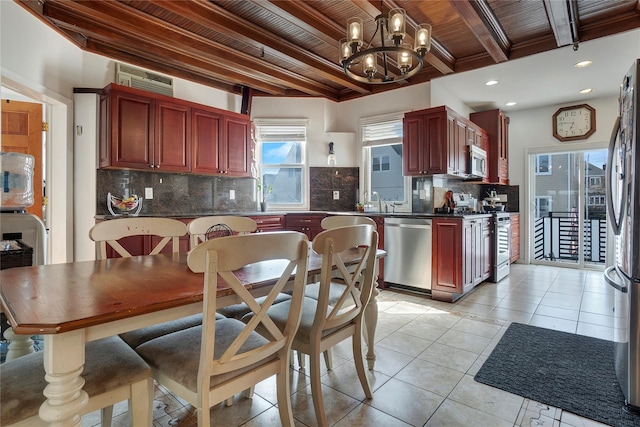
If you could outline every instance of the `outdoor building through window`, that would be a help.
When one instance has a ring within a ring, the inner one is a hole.
[[[410,210],[409,196],[410,192],[410,178],[403,176],[402,171],[403,166],[402,157],[403,153],[402,146],[403,130],[402,115],[390,117],[365,119],[362,123],[363,157],[364,185],[366,202],[372,201],[377,208],[376,196],[388,206],[388,211],[406,211]]]
[[[256,120],[257,126],[257,135],[260,158],[259,189],[263,194],[258,194],[258,199],[264,198],[270,208],[276,207],[281,208],[299,208],[305,206],[305,194],[304,190],[307,179],[305,164],[306,146],[306,121],[296,121],[296,123],[279,123],[268,121]]]

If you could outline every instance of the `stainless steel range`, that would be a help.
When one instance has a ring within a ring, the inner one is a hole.
[[[510,215],[508,212],[493,212],[493,233],[494,239],[493,244],[492,273],[489,281],[494,282],[498,282],[509,275],[510,269],[510,240],[511,236]]]

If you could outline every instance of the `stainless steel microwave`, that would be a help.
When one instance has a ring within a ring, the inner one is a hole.
[[[487,155],[486,151],[474,145],[468,145],[469,150],[468,173],[470,177],[476,177],[485,178],[487,175]]]

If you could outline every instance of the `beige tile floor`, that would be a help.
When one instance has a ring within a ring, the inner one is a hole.
[[[374,394],[373,400],[366,400],[354,372],[349,343],[342,343],[333,350],[334,370],[322,372],[323,392],[328,421],[331,426],[426,426],[548,426],[558,427],[603,425],[476,382],[472,379],[512,321],[611,340],[613,333],[611,313],[613,294],[602,278],[602,272],[552,267],[514,264],[509,276],[497,284],[486,282],[454,304],[433,301],[429,297],[403,291],[382,290],[379,297],[379,320],[376,337],[376,365],[369,375]],[[212,426],[276,426],[280,424],[276,404],[275,381],[271,378],[257,385],[253,399],[236,396],[232,407],[221,405],[212,408]],[[156,386],[156,398],[154,402],[154,427],[172,426],[188,427],[197,425],[193,410],[166,390]],[[316,426],[308,378],[305,371],[297,368],[292,370],[292,403],[296,426]],[[115,410],[114,426],[127,426],[126,403],[122,402]],[[90,427],[99,423],[98,413],[93,413],[83,418],[83,426]]]

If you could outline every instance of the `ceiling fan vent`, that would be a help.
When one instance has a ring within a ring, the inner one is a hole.
[[[157,93],[169,96],[173,96],[173,79],[165,76],[153,73],[147,71],[123,64],[117,62],[116,67],[116,83],[122,85]]]

